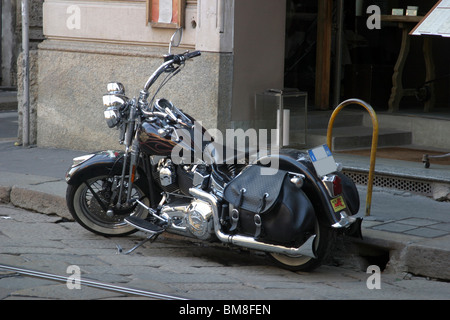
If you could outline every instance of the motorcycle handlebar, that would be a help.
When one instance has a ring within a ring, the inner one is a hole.
[[[180,63],[187,60],[201,55],[201,52],[199,51],[192,51],[194,52],[189,52],[177,55],[176,55],[173,57],[174,63]]]
[[[142,114],[145,116],[156,117],[158,117],[164,121],[169,119],[176,123],[180,124],[190,129],[194,129],[194,125],[187,122],[185,122],[178,118],[173,119],[175,118],[170,117],[168,113],[153,111],[149,112],[149,111],[142,110]]]
[[[199,51],[192,51],[194,52],[190,52],[186,53],[187,60],[188,59],[190,59],[201,55],[201,52]]]
[[[144,87],[144,91],[147,92],[152,85],[160,75],[174,63],[179,64],[187,60],[201,55],[201,51],[192,51],[194,52],[189,52],[177,55],[173,55],[165,56],[165,61],[150,77],[147,81]]]

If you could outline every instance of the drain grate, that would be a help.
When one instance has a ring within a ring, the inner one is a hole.
[[[428,196],[432,196],[432,184],[426,181],[414,180],[400,177],[396,176],[379,175],[375,175],[373,185],[379,187],[388,188],[406,191],[423,195]],[[368,178],[369,174],[364,172],[349,171],[343,170],[344,174],[345,174],[354,181],[355,184],[364,185],[368,185]]]

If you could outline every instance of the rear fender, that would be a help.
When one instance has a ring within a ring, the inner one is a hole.
[[[115,151],[109,150],[107,151],[102,151],[87,155],[83,157],[75,158],[74,163],[69,169],[66,174],[66,182],[70,185],[76,185],[95,175],[117,175],[122,173],[124,151]]]

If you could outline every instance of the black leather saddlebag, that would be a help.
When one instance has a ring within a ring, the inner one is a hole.
[[[224,199],[230,203],[234,208],[230,213],[232,226],[230,231],[234,231],[239,234],[250,235],[261,241],[269,243],[293,246],[299,246],[314,232],[315,222],[315,216],[313,207],[310,201],[303,191],[295,186],[291,181],[287,171],[273,169],[271,175],[262,175],[260,166],[253,165],[247,168],[224,188]],[[272,170],[268,167],[263,170]]]

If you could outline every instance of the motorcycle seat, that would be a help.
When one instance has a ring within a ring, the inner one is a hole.
[[[205,147],[204,152],[204,160],[209,163],[220,164],[248,164],[251,160],[256,159],[258,149],[250,147],[242,148],[233,148],[216,142],[212,142]]]

